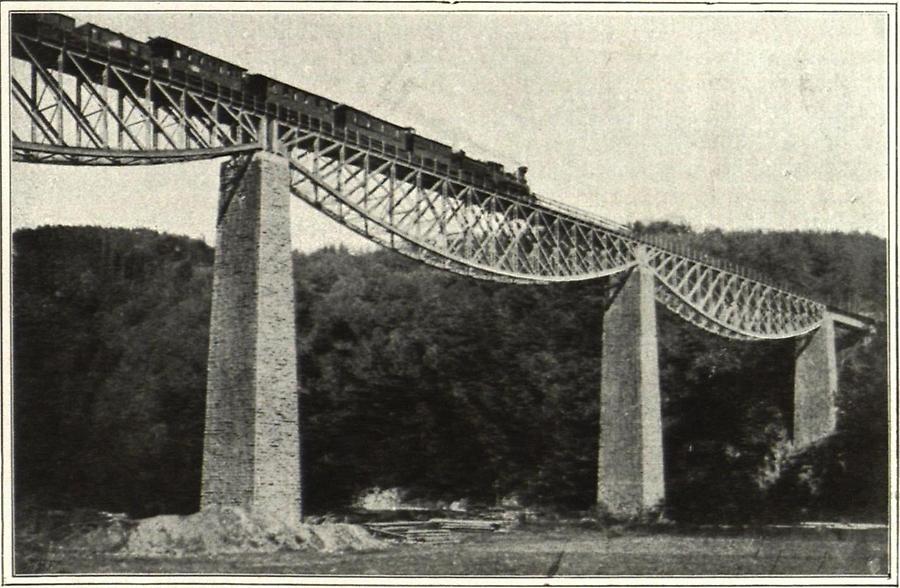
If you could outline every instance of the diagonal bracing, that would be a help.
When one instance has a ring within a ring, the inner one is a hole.
[[[337,131],[329,133],[288,122],[262,104],[228,90],[187,85],[150,64],[125,66],[75,47],[55,46],[14,32],[10,77],[13,154],[16,161],[70,165],[143,165],[227,156],[241,159],[256,149],[274,150],[290,160],[292,192],[303,201],[374,242],[431,265],[481,279],[528,284],[546,284],[599,278],[624,272],[640,264],[654,272],[656,299],[685,320],[716,334],[736,339],[759,340],[796,337],[819,327],[827,308],[822,304],[749,276],[735,268],[683,252],[660,242],[635,236],[623,227],[556,202],[502,194],[425,167],[407,153],[373,148]]]

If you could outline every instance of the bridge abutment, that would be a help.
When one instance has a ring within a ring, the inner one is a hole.
[[[299,521],[302,513],[293,277],[289,217],[289,171],[287,159],[263,152],[253,155],[246,166],[230,162],[222,165],[209,346],[207,396],[201,495],[201,509],[218,506],[241,506],[261,515],[273,515],[284,521]]]
[[[628,277],[604,316],[603,330],[597,501],[612,516],[633,517],[661,505],[665,497],[657,330],[653,272],[639,264]]]
[[[797,348],[794,373],[794,401],[793,434],[794,445],[799,448],[807,446],[829,435],[836,429],[836,398],[838,386],[838,377],[834,320],[832,315],[826,311],[821,327],[797,342]]]

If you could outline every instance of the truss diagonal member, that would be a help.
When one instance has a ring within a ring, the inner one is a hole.
[[[40,65],[27,45],[20,37],[16,36],[15,38],[26,54],[33,69],[43,81],[45,86],[55,95],[58,102],[70,115],[76,123],[77,127],[88,136],[92,143],[97,147],[103,147],[103,141],[92,127],[85,119],[82,112],[61,86],[58,80],[55,79]]]
[[[378,244],[410,258],[440,269],[461,275],[494,282],[538,285],[549,283],[529,277],[499,275],[484,271],[470,265],[457,262],[417,246],[400,235],[385,230],[365,217],[355,215],[355,218],[339,212],[342,208],[339,201],[329,203],[330,194],[317,201],[313,201],[309,195],[299,189],[299,185],[306,182],[294,182],[291,189],[293,194],[327,216],[352,230],[358,234]]]
[[[704,275],[712,277],[708,282],[708,286],[702,291],[696,286],[692,291],[692,295],[688,297],[705,310],[708,305],[712,297],[719,291],[721,282],[726,274],[722,271],[710,266],[704,266]],[[695,300],[694,295],[700,294],[700,300]],[[702,283],[698,282],[699,287]]]
[[[211,104],[211,108],[204,104],[203,98],[192,93],[188,92],[187,96],[196,107],[200,109],[209,125],[210,133],[210,140],[214,141],[217,136],[219,142],[223,145],[231,144],[235,142],[235,138],[222,128],[223,124],[230,132],[230,128],[224,121],[220,121],[219,113],[226,112],[221,107],[220,100],[210,100]]]
[[[730,294],[731,300],[727,307],[721,310],[718,314],[723,321],[729,324],[735,324],[739,327],[743,327],[747,324],[741,318],[749,311],[750,305],[750,301],[746,298],[748,287],[751,283],[742,276],[738,276],[739,281],[736,289],[733,289]]]
[[[307,144],[318,139],[318,134],[300,128],[294,127],[292,132],[289,137],[286,135],[281,141],[281,146],[289,153],[295,150],[300,149],[300,145]]]
[[[210,147],[211,143],[203,135],[200,129],[196,128],[193,120],[188,116],[185,103],[187,95],[187,91],[184,87],[178,89],[181,99],[177,101],[172,97],[167,87],[157,79],[151,79],[149,83],[155,88],[165,97],[169,104],[166,110],[171,113],[179,124],[179,128],[184,135],[185,143],[185,147],[189,147],[189,137],[193,137],[194,141],[202,147]]]
[[[730,296],[733,285],[740,277],[735,274],[729,274],[723,271],[721,274],[727,277],[724,284],[722,286],[717,300],[712,308],[707,311],[707,314],[718,317],[721,309],[726,303]],[[708,301],[704,299],[704,307]]]
[[[443,225],[445,229],[456,219],[458,214],[464,207],[464,199],[465,189],[462,194],[460,194],[455,192],[452,184],[445,184],[447,191],[447,199],[445,202],[445,208],[448,201],[451,207],[449,215],[445,215],[443,219]]]
[[[186,108],[188,99],[202,114],[198,123],[203,126],[203,130],[210,135],[206,139],[209,146],[218,145],[229,145],[234,143],[234,139],[229,133],[230,129],[227,124],[220,120],[217,113],[221,111],[218,100],[209,100],[210,106],[204,104],[203,97],[186,91],[184,95]],[[194,121],[189,116],[188,121]]]
[[[259,142],[259,117],[237,108],[223,101],[219,103],[220,109],[229,116],[236,124],[247,136],[252,138],[253,142]]]
[[[368,210],[376,210],[393,195],[393,191],[385,187],[392,179],[391,162],[384,162],[380,164],[375,168],[371,168],[371,162],[367,153],[363,159],[363,163],[360,168],[363,178],[357,182],[357,186],[351,188],[347,188],[345,183],[345,190],[349,190],[349,193],[354,193],[361,189],[363,192],[363,199],[364,207]],[[378,193],[381,190],[382,196],[377,199],[372,199],[372,196]],[[376,183],[370,187],[370,185],[374,175]],[[347,179],[353,179],[356,174]]]
[[[365,188],[367,177],[367,171],[364,165],[353,165],[352,159],[357,159],[357,156],[352,156],[351,159],[344,162],[344,170],[345,176],[341,178],[341,182],[342,190],[347,194],[353,194],[360,191],[366,192]]]
[[[388,202],[393,195],[393,191],[387,187],[392,181],[392,176],[389,170],[370,188],[364,187],[365,193],[364,201],[366,210],[372,211],[376,211],[384,204]],[[372,172],[368,172],[364,181],[371,182]],[[376,195],[381,192],[380,198],[371,198]]]
[[[42,112],[21,86],[17,80],[11,77],[11,84],[14,96],[34,125],[39,128],[44,137],[53,143],[65,146],[65,142],[51,122],[46,118]]]
[[[689,323],[701,329],[719,336],[731,339],[746,341],[751,341],[757,338],[748,336],[738,331],[732,330],[710,320],[684,301],[673,294],[664,284],[657,282],[655,290],[657,300],[667,308]]]
[[[489,222],[484,220],[485,211],[479,209],[476,221],[481,231],[474,234],[478,241],[476,248],[470,256],[474,259],[480,258],[488,260],[488,263],[493,263],[489,249],[486,253],[486,249],[493,246],[495,239],[495,233]],[[488,225],[485,227],[485,222]]]
[[[361,166],[351,171],[342,181],[343,190],[346,194],[351,195],[361,192],[364,197],[367,193],[366,187],[368,178],[365,167]]]
[[[319,177],[324,181],[328,180],[333,176],[338,175],[338,181],[340,181],[340,174],[346,171],[347,162],[344,158],[344,148],[339,148],[339,156],[335,158],[328,158],[324,164],[319,168]],[[319,154],[324,157],[328,157],[326,151],[323,151]],[[325,173],[326,169],[329,172]]]
[[[671,283],[671,281],[678,273],[689,261],[687,257],[678,257],[670,255],[667,255],[664,263],[670,264],[671,268],[665,273],[664,279],[667,283]],[[689,271],[692,271],[692,267]]]
[[[399,227],[411,213],[416,211],[417,200],[413,199],[413,204],[404,212],[402,212],[400,218],[396,218],[396,213],[400,212],[400,205],[408,199],[410,195],[418,191],[419,187],[417,182],[404,191],[399,199],[393,199],[390,206],[392,214],[394,215],[393,224]],[[396,182],[393,182],[394,189],[391,191],[391,195],[394,195],[396,191]]]
[[[586,271],[590,268],[591,254],[591,246],[592,236],[590,231],[586,228],[578,224],[573,225],[575,237],[573,250],[571,254],[575,263],[580,265],[579,271]]]
[[[148,122],[156,128],[162,136],[166,139],[173,149],[179,149],[178,143],[167,131],[164,125],[156,118],[152,112],[152,108],[148,109],[142,102],[129,81],[125,79],[116,67],[109,67],[114,74],[122,86],[129,99],[129,104],[133,110],[139,110],[144,117],[141,122]],[[120,91],[120,100],[123,98]],[[148,79],[147,83],[150,83]]]
[[[97,101],[105,116],[107,115],[111,116],[119,126],[118,128],[127,135],[134,145],[142,149],[142,144],[132,132],[129,125],[123,120],[112,106],[108,102],[97,90],[94,86],[79,59],[70,54],[70,62],[74,64],[76,69],[85,81],[82,87],[86,88],[91,96]],[[103,142],[108,146],[108,141]]]
[[[418,175],[416,185],[414,190],[415,196],[408,212],[396,223],[398,227],[406,221],[410,214],[416,213],[408,224],[411,228],[410,230],[414,232],[417,240],[423,241],[422,228],[422,219],[428,211],[427,205],[423,206],[423,203],[428,201],[428,193],[423,187],[421,175]]]
[[[147,95],[153,105],[150,111],[155,114],[162,110],[166,118],[170,118],[174,121],[168,125],[178,129],[184,138],[184,148],[190,147],[190,136],[199,145],[206,147],[210,145],[198,134],[188,120],[185,104],[185,94],[187,90],[183,87],[178,89],[180,100],[176,101],[169,93],[164,84],[160,83],[158,79],[151,77],[148,83]],[[154,88],[168,101],[168,105],[158,103],[152,98]]]
[[[563,217],[559,216],[553,221],[556,229],[556,251],[557,263],[560,267],[564,266],[567,272],[572,273],[578,273],[573,264],[572,250],[577,248],[577,243],[576,236],[573,236],[571,223],[565,221]]]
[[[502,252],[501,252],[497,261],[498,265],[503,265],[509,257],[511,253],[516,253],[520,251],[522,237],[526,234],[526,230],[524,227],[516,231],[511,232],[512,237]],[[513,259],[519,259],[518,256],[514,256]]]
[[[420,234],[420,238],[425,239],[429,237],[435,228],[439,228],[439,234],[446,234],[446,223],[444,219],[447,208],[446,204],[448,199],[447,194],[448,192],[446,180],[439,180],[438,184],[434,186],[429,190],[422,190],[422,197],[425,202],[425,209],[418,218],[421,220],[429,209],[432,213],[431,217],[432,219],[424,232]],[[437,202],[441,202],[440,211],[438,209]]]
[[[386,219],[370,216],[357,205],[347,200],[331,186],[323,182],[300,162],[293,158],[289,161],[292,168],[309,180],[313,187],[317,187],[339,204],[339,209],[347,208],[360,217],[365,217],[369,224],[379,226],[391,235],[395,235],[405,242],[456,263],[474,269],[487,275],[496,276],[501,280],[525,280],[545,282],[564,282],[599,278],[626,270],[634,264],[628,264],[601,272],[593,272],[577,276],[566,276],[521,274],[482,264],[468,258],[452,254],[430,243],[418,240],[413,236],[402,232],[397,225],[391,224]],[[319,210],[324,210],[322,203],[298,188],[300,182],[292,181],[292,192]],[[389,238],[382,243],[393,249],[398,249]],[[348,212],[339,213],[332,210],[331,213],[346,220]],[[365,236],[373,239],[374,232],[369,230]]]
[[[804,324],[798,324],[792,328],[763,329],[757,324],[751,325],[731,324],[712,314],[706,309],[699,305],[688,295],[683,294],[674,288],[663,279],[661,273],[655,268],[651,267],[660,285],[664,287],[666,294],[657,297],[662,303],[694,324],[710,330],[708,326],[704,326],[703,321],[710,321],[720,328],[752,340],[770,340],[797,337],[812,331],[820,326],[823,317],[810,317],[810,321]],[[690,312],[676,310],[681,303],[690,308]],[[678,300],[677,305],[672,299],[673,297]],[[703,299],[708,299],[709,293]]]
[[[576,274],[577,270],[573,264],[574,261],[571,255],[573,248],[577,248],[577,242],[570,230],[571,223],[565,222],[564,217],[557,217],[554,222],[556,229],[556,262],[559,267],[571,274]],[[567,239],[567,247],[562,246]]]

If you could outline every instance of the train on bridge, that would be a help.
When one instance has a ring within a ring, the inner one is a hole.
[[[242,104],[261,105],[266,112],[287,123],[390,157],[402,157],[423,168],[477,187],[532,201],[536,200],[526,180],[527,167],[521,166],[512,174],[499,162],[477,160],[438,141],[417,134],[414,128],[395,124],[369,113],[259,74],[250,74],[246,69],[165,37],[156,37],[144,42],[90,23],[76,25],[75,18],[55,13],[14,13],[12,22],[14,31],[93,54],[99,54],[112,63],[156,77],[161,76]]]

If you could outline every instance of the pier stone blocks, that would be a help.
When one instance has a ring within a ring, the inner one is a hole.
[[[285,159],[269,153],[254,154],[242,177],[234,181],[235,166],[223,164],[219,222],[215,258],[209,349],[206,417],[200,509],[218,506],[238,506],[286,521],[299,521],[302,513],[301,498],[299,426],[296,363],[294,295],[289,218],[289,168]]]
[[[836,423],[836,407],[835,403],[838,385],[834,320],[830,313],[826,313],[821,326],[809,336],[798,341],[798,354],[796,360],[794,374],[794,428],[793,435],[795,447],[800,448],[807,446],[829,435],[834,431]]]
[[[614,516],[634,517],[662,504],[665,496],[656,314],[654,291],[654,278],[652,271],[639,265],[629,276],[605,315],[603,323],[602,374],[600,401],[600,431],[597,503]]]

